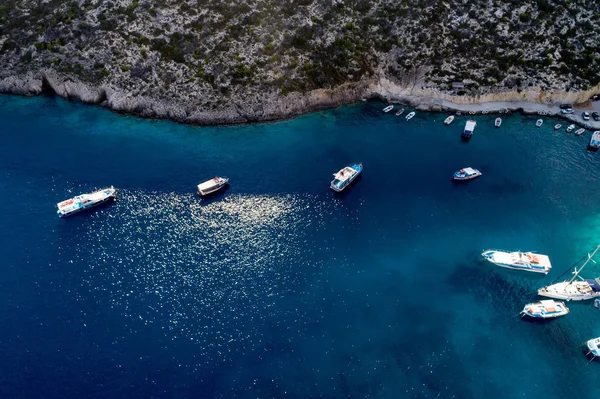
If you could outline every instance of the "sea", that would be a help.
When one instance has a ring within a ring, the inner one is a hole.
[[[458,116],[449,127],[441,123],[448,114],[419,112],[413,120],[382,113],[383,103],[367,102],[272,123],[216,127],[187,126],[167,121],[146,120],[58,98],[0,96],[0,316],[0,398],[541,398],[597,398],[600,393],[600,362],[586,356],[585,341],[600,336],[600,311],[589,302],[569,303],[570,315],[541,323],[522,319],[519,314],[525,304],[539,300],[537,288],[571,276],[568,269],[600,243],[600,154],[586,150],[591,131],[579,137],[564,132],[565,122],[545,116],[542,128],[534,127],[539,116],[505,115],[501,128],[494,128],[495,115]],[[536,251],[550,256],[554,268],[547,276],[498,268],[482,260],[481,251],[490,248]],[[64,219],[57,218],[56,203],[82,193],[113,185],[119,192],[115,203]],[[340,195],[328,189],[333,173],[357,160],[364,164],[364,174]],[[196,194],[196,185],[215,176],[230,177],[230,188],[204,200]],[[456,170],[470,166],[482,170],[482,177],[459,185],[450,179]],[[472,140],[462,142],[460,134],[468,118],[478,121]],[[600,266],[591,262],[581,274],[588,278],[600,276]]]

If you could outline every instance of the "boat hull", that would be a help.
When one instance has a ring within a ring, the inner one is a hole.
[[[581,281],[575,281],[570,284],[567,282],[558,283],[547,287],[540,288],[538,291],[538,295],[550,298],[571,301],[579,301],[588,300],[600,297],[600,292],[596,292],[590,289],[587,289],[588,285]]]
[[[356,164],[349,166],[353,169],[357,171],[357,173],[352,176],[345,181],[343,185],[339,187],[334,184],[335,180],[331,182],[330,187],[330,189],[336,192],[341,192],[351,185],[358,177],[362,174],[363,168],[362,164]]]
[[[203,189],[197,188],[197,192],[200,197],[203,197],[208,196],[217,192],[223,189],[227,186],[229,182],[229,178],[223,178],[218,184],[213,187],[207,189]]]
[[[522,264],[512,263],[508,263],[503,261],[499,259],[494,255],[500,254],[510,254],[510,252],[506,251],[487,250],[482,253],[483,258],[489,262],[497,266],[509,269],[516,270],[526,271],[541,274],[547,274],[551,270],[551,266],[548,259],[547,265],[529,263]],[[539,258],[543,258],[545,264],[548,257],[546,255],[536,254],[531,254]],[[528,253],[524,253],[527,255]]]
[[[61,211],[60,208],[57,212],[58,218],[67,218],[85,211],[87,211],[100,206],[116,201],[116,190],[112,189],[112,191],[106,197],[94,202],[88,203],[90,204],[83,205],[79,208],[75,208],[71,210],[67,211]]]

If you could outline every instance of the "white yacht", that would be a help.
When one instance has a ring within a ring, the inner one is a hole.
[[[588,300],[600,297],[600,277],[595,279],[582,279],[579,275],[585,267],[592,259],[600,248],[598,245],[592,253],[587,255],[588,258],[578,271],[576,267],[575,269],[573,277],[567,281],[554,284],[538,289],[538,295],[558,299],[566,300],[568,301],[573,300],[577,301],[582,300]]]
[[[411,113],[407,114],[406,119],[407,121],[411,119],[415,116],[416,113],[414,112],[409,112]]]
[[[495,127],[500,127],[502,123],[502,118],[499,117],[495,119]]]
[[[454,119],[455,117],[452,115],[448,116],[444,121],[445,126],[446,125],[450,125]]]
[[[595,357],[600,357],[600,337],[596,338],[594,338],[587,341],[587,346],[589,350],[588,354],[592,354]]]
[[[214,178],[202,183],[197,185],[197,191],[200,196],[206,196],[215,192],[225,187],[229,182],[229,178],[219,177]]]
[[[383,110],[384,113],[387,113],[391,111],[391,109],[392,111],[394,107],[393,105],[390,105],[386,106]]]
[[[482,253],[483,258],[498,266],[508,268],[546,274],[550,271],[552,267],[548,255],[537,254],[530,252],[511,252],[499,250],[487,250]]]
[[[544,319],[555,318],[561,316],[567,315],[569,313],[569,309],[567,308],[563,302],[557,302],[553,300],[543,300],[539,302],[527,304],[521,312],[521,316],[528,316],[534,318],[540,318]]]
[[[543,123],[543,120],[542,119],[538,119],[536,122],[536,127],[541,127]]]
[[[82,194],[61,202],[57,204],[58,209],[57,212],[58,216],[62,218],[67,217],[88,209],[116,200],[116,190],[112,186],[109,188],[103,189],[92,192],[93,193]]]
[[[568,126],[566,130],[567,134],[568,133],[572,132],[575,128],[575,126],[576,125],[572,124]]]

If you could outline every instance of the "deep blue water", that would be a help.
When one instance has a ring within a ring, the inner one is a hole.
[[[498,130],[493,127],[494,116],[477,116],[478,126],[470,143],[459,140],[465,117],[446,127],[441,123],[446,115],[420,113],[411,121],[381,113],[382,104],[368,103],[310,115],[284,122],[230,127],[195,127],[118,115],[99,108],[43,97],[31,99],[0,96],[0,223],[0,398],[467,398],[592,398],[600,394],[600,362],[588,363],[582,345],[589,338],[600,336],[600,312],[587,303],[569,304],[571,315],[545,323],[530,323],[517,316],[524,304],[536,299],[536,288],[553,280],[600,241],[600,155],[585,151],[590,132],[581,137],[553,131],[551,118],[537,130],[534,117],[511,115]],[[495,268],[479,259],[481,251],[489,247],[540,251],[549,254],[555,269],[545,277]],[[54,204],[71,196],[109,185],[120,189],[117,203],[70,219],[57,219]],[[336,196],[327,188],[333,172],[352,161],[363,161],[365,174],[346,192]],[[206,201],[195,196],[195,185],[216,175],[230,176],[232,185],[226,192]],[[453,184],[451,173],[466,166],[480,167],[484,176],[467,184]],[[600,276],[600,265],[590,265],[584,276]]]

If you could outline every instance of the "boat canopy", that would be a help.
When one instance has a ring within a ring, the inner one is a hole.
[[[467,121],[465,126],[465,130],[469,131],[473,131],[475,129],[476,123],[476,122],[472,120],[468,120],[470,121]]]
[[[595,293],[596,292],[600,292],[600,281],[599,283],[598,279],[587,279],[586,281]]]

